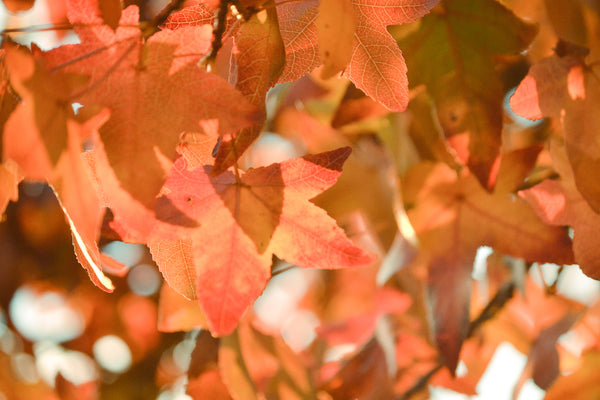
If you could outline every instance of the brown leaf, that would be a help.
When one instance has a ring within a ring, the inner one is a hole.
[[[570,239],[564,230],[545,225],[525,203],[502,194],[489,195],[479,184],[473,175],[464,172],[459,175],[443,164],[424,163],[416,166],[409,174],[405,186],[405,202],[417,205],[408,211],[408,215],[422,246],[422,256],[430,260],[428,284],[430,300],[432,304],[435,335],[446,364],[452,372],[455,368],[462,343],[468,331],[471,278],[472,267],[476,251],[480,246],[487,245],[510,255],[531,261],[550,262],[565,264],[572,262],[573,258]],[[422,188],[414,193],[416,187]]]
[[[419,30],[398,40],[407,60],[409,81],[412,87],[423,83],[436,102],[438,117],[447,137],[463,132],[469,135],[468,166],[483,186],[487,186],[490,173],[499,151],[501,142],[503,87],[495,68],[497,63],[495,56],[501,54],[516,54],[525,49],[536,33],[536,28],[519,19],[508,9],[499,2],[492,0],[479,1],[476,8],[470,0],[442,0],[434,11],[420,21]]]

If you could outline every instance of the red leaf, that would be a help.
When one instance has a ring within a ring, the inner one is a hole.
[[[190,288],[188,275],[177,272],[182,266],[175,259],[193,259],[196,277],[196,295],[207,317],[212,333],[220,335],[230,333],[243,313],[262,291],[270,275],[271,254],[303,267],[320,268],[337,268],[367,264],[373,261],[372,256],[353,245],[334,221],[322,210],[307,201],[335,183],[344,161],[350,153],[349,147],[334,151],[292,160],[262,168],[252,169],[242,175],[238,184],[233,174],[225,174],[213,179],[207,172],[207,167],[188,170],[184,159],[177,160],[171,175],[165,185],[163,198],[198,224],[192,229],[163,224],[158,227],[149,245],[155,259],[172,286],[180,293],[189,293]],[[191,245],[181,246],[187,239]],[[191,252],[186,254],[177,248]]]
[[[212,35],[210,26],[192,27],[171,31],[160,31],[143,43],[138,25],[137,7],[130,7],[123,11],[119,29],[114,32],[92,13],[97,9],[95,0],[79,0],[71,5],[69,17],[81,40],[81,44],[62,46],[44,55],[51,65],[66,71],[85,73],[91,76],[90,84],[81,92],[77,100],[84,104],[99,104],[111,109],[111,118],[100,130],[100,135],[94,146],[97,177],[123,234],[132,240],[143,241],[153,226],[153,213],[156,196],[168,174],[180,133],[197,131],[200,120],[217,119],[220,133],[233,131],[256,122],[259,115],[256,109],[224,80],[201,69],[197,64],[210,47]]]

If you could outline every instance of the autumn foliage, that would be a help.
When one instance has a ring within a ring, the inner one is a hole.
[[[38,341],[19,331],[11,300],[25,293],[59,293],[84,322],[84,329],[60,346],[97,358],[96,374],[80,383],[60,369],[46,379],[25,379],[14,352],[0,346],[0,399],[39,399],[156,398],[159,392],[183,390],[193,399],[426,399],[434,386],[473,396],[494,353],[507,342],[528,358],[513,391],[514,399],[530,380],[550,398],[588,399],[598,397],[600,310],[596,295],[574,297],[563,282],[579,270],[589,278],[600,279],[600,112],[600,3],[592,0],[218,0],[122,2],[118,0],[2,1],[9,15],[27,15],[32,7],[46,7],[46,19],[4,28],[0,53],[0,208],[5,220],[0,227],[1,274],[0,335],[21,335],[22,353],[41,361]],[[114,244],[130,243],[161,277],[161,290],[140,294],[132,288],[134,266],[107,250]],[[95,343],[108,334],[120,336],[132,351],[130,372],[103,371]],[[42,46],[26,34],[51,35],[55,45]],[[192,360],[176,366],[175,354],[185,347]],[[556,278],[539,277],[541,270],[555,269]],[[97,288],[81,277],[77,261]],[[144,382],[143,391],[126,382]]]

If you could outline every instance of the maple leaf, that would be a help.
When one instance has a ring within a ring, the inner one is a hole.
[[[152,230],[154,204],[158,193],[167,176],[181,132],[193,132],[199,129],[199,121],[205,119],[217,119],[221,133],[231,132],[256,122],[261,113],[223,79],[200,68],[197,64],[210,47],[212,35],[210,27],[206,26],[160,31],[144,41],[138,25],[138,12],[135,6],[123,10],[119,28],[114,32],[107,26],[102,24],[96,0],[72,0],[69,4],[69,18],[81,40],[81,44],[62,46],[43,55],[52,67],[66,71],[88,74],[91,82],[75,98],[83,104],[97,104],[111,109],[111,117],[101,128],[93,149],[98,180],[115,216],[115,224],[121,227],[121,233],[131,241],[143,242],[146,236]]]
[[[367,264],[373,261],[373,256],[354,246],[332,219],[322,210],[307,201],[335,183],[344,161],[350,153],[349,147],[329,152],[313,155],[247,171],[238,180],[230,173],[213,178],[208,173],[209,166],[188,170],[185,159],[181,158],[176,161],[172,172],[163,189],[163,197],[197,223],[195,228],[176,228],[180,240],[161,240],[177,223],[156,227],[155,238],[148,243],[154,258],[168,283],[180,293],[190,298],[196,297],[205,313],[213,334],[221,335],[230,333],[245,310],[261,293],[269,277],[272,254],[303,267],[332,269]]]
[[[600,83],[597,78],[598,66],[584,64],[584,57],[587,53],[586,49],[574,47],[563,57],[553,56],[543,60],[532,67],[511,98],[511,105],[517,114],[532,119],[538,119],[544,117],[561,117],[569,161],[573,170],[576,186],[585,199],[596,212],[600,212],[600,191],[596,183],[599,178],[600,159],[598,155],[600,148],[597,142],[597,132],[600,127],[600,118],[595,111],[600,98]]]
[[[110,291],[114,289],[111,281],[102,273],[102,264],[119,267],[115,261],[99,252],[97,241],[104,211],[90,174],[81,154],[81,140],[96,131],[107,118],[107,113],[99,113],[92,118],[81,114],[76,116],[69,100],[72,92],[87,79],[79,75],[55,73],[47,70],[40,59],[36,59],[26,48],[7,43],[5,64],[10,76],[11,84],[22,99],[6,123],[4,133],[3,158],[13,160],[25,178],[47,181],[52,187],[60,203],[72,233],[73,243],[78,260],[87,271],[92,281],[103,290]]]
[[[439,119],[447,137],[456,133],[469,132],[469,149],[468,166],[483,185],[487,185],[492,166],[498,154],[501,141],[503,87],[495,72],[494,56],[501,54],[515,54],[525,49],[536,33],[535,27],[520,20],[510,11],[494,0],[484,0],[474,4],[469,0],[442,0],[433,12],[421,20],[419,30],[399,40],[399,44],[407,60],[408,76],[411,86],[425,84],[436,102]]]
[[[406,178],[404,198],[407,204],[415,207],[408,210],[408,216],[416,232],[422,247],[421,256],[429,260],[428,290],[433,309],[434,329],[437,343],[448,367],[452,372],[456,367],[461,345],[466,336],[469,323],[469,310],[472,267],[477,249],[481,246],[490,246],[506,254],[532,261],[568,264],[573,262],[571,242],[565,230],[544,224],[526,203],[505,194],[488,194],[472,174],[463,172],[457,178],[457,173],[444,164],[421,163],[412,169]]]
[[[356,27],[353,31],[352,56],[343,74],[368,95],[392,111],[404,111],[408,102],[408,82],[406,76],[406,65],[400,49],[385,28],[389,25],[410,23],[426,15],[440,0],[351,0]],[[316,25],[318,16],[317,2],[304,2],[300,4],[283,4],[278,7],[278,12],[282,21],[281,32],[286,49],[286,69],[283,73],[280,82],[297,79],[318,65],[316,57],[319,53],[316,42],[318,29]],[[335,41],[343,39],[319,34],[319,40]],[[324,49],[330,49],[336,43],[323,43]],[[350,26],[354,25],[351,21],[343,21]],[[349,30],[343,33],[348,34]]]
[[[568,163],[565,149],[553,143],[552,147],[553,165],[560,175],[561,180],[546,180],[530,189],[518,192],[520,196],[527,200],[541,219],[552,225],[570,226],[574,229],[573,248],[575,259],[585,274],[595,279],[600,279],[600,248],[597,242],[595,232],[597,225],[600,221],[600,217],[588,204],[577,189],[572,171]]]

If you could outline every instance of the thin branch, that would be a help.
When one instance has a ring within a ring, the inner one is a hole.
[[[213,36],[211,48],[205,56],[200,62],[201,65],[205,66],[206,70],[210,72],[213,69],[217,53],[223,45],[223,34],[225,33],[227,22],[227,16],[229,12],[230,0],[220,0],[213,25]]]
[[[409,400],[412,396],[416,394],[422,390],[428,385],[429,379],[443,367],[443,364],[440,362],[429,371],[425,374],[407,391],[399,397],[394,400]]]
[[[514,282],[510,281],[502,286],[481,312],[474,320],[470,322],[467,333],[466,339],[470,338],[482,324],[496,316],[508,301],[513,297],[515,286]],[[409,389],[403,394],[395,398],[395,400],[409,400],[411,396],[416,394],[425,388],[432,376],[445,365],[439,360],[438,364],[425,374]]]
[[[40,32],[47,31],[69,30],[73,29],[73,25],[66,23],[64,24],[52,24],[34,25],[26,27],[14,28],[10,28],[0,31],[0,34],[3,35],[14,33]]]

